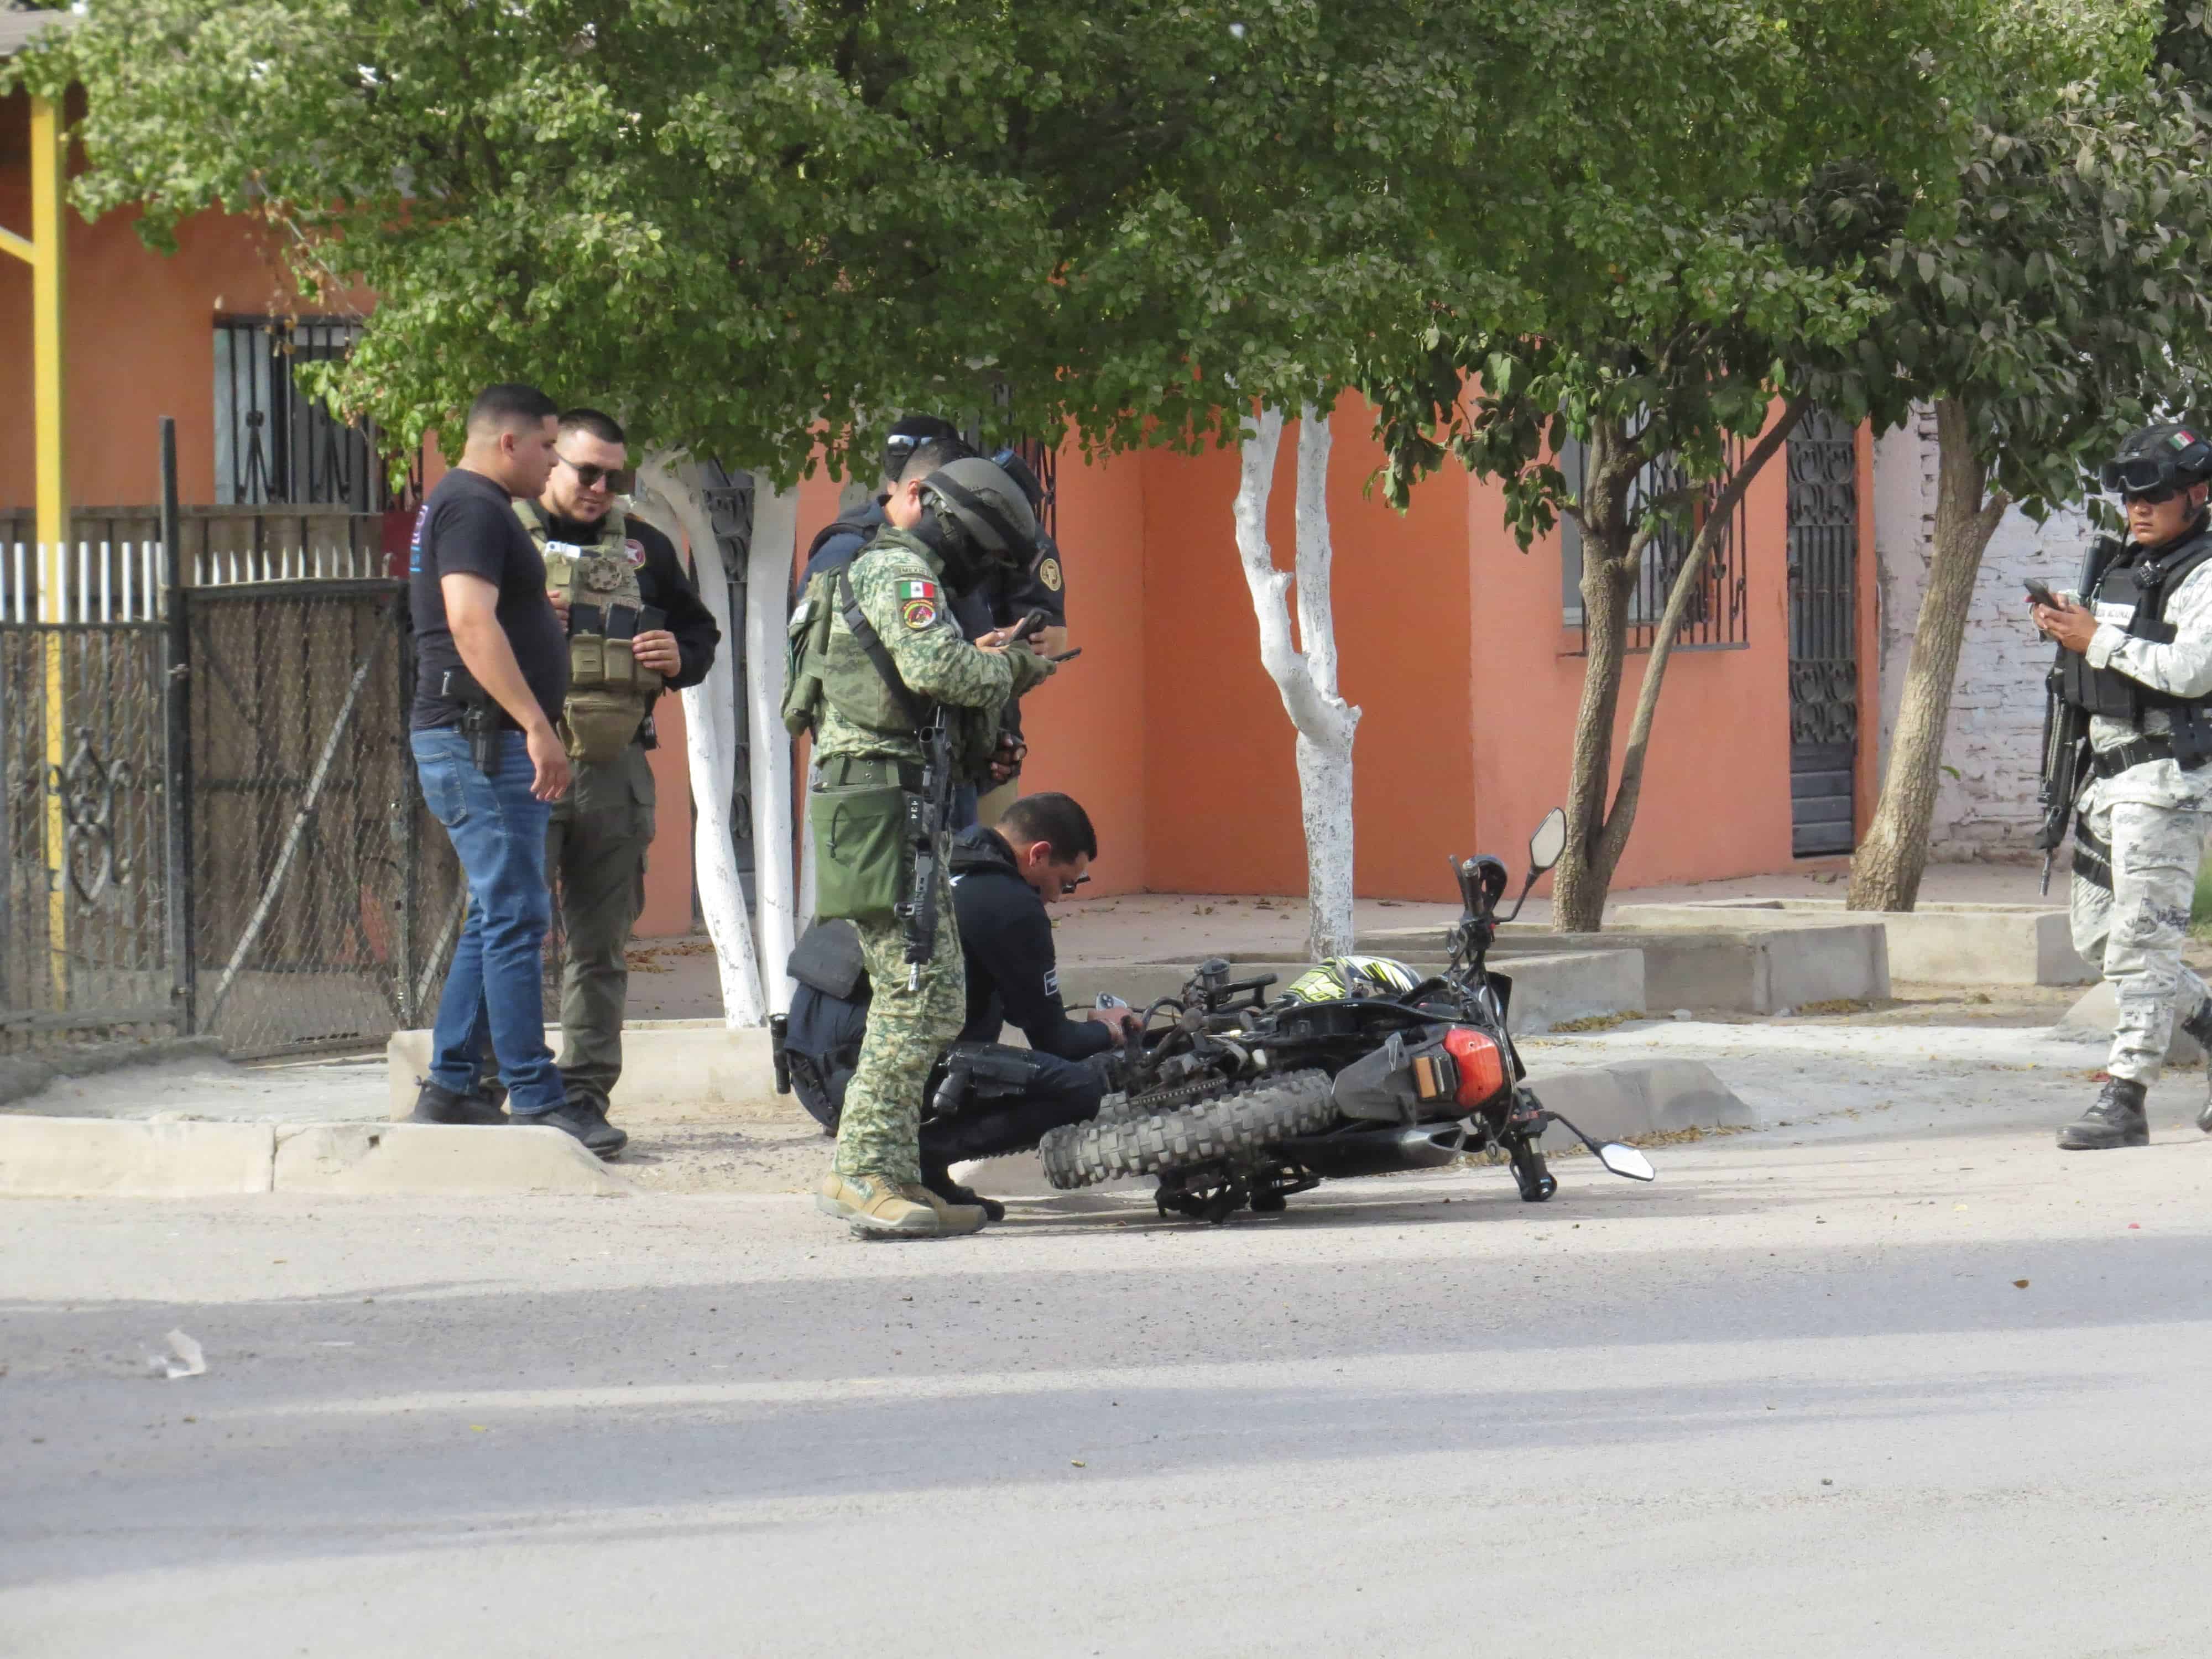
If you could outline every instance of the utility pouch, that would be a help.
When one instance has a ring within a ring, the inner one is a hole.
[[[817,856],[817,919],[889,923],[910,887],[907,839],[908,793],[895,784],[847,787],[815,787],[810,813]]]
[[[823,694],[823,675],[835,613],[827,600],[827,580],[817,576],[787,623],[786,688],[781,714],[787,732],[795,737],[813,729]]]
[[[569,641],[569,665],[571,684],[585,685],[599,684],[604,678],[605,642],[600,635],[580,634],[572,635]]]
[[[573,761],[584,765],[604,766],[617,759],[639,730],[642,716],[635,696],[626,691],[586,690],[570,692],[563,708],[561,733],[567,753]]]
[[[867,981],[865,961],[858,935],[849,921],[816,921],[801,938],[787,960],[787,971],[789,976],[838,1001],[853,1003],[866,994]]]
[[[627,689],[634,685],[636,678],[631,639],[610,637],[605,640],[602,647],[603,660],[601,682],[611,687]]]

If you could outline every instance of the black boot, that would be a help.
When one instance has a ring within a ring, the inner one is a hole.
[[[510,1121],[498,1103],[477,1094],[457,1094],[428,1079],[423,1079],[409,1122],[469,1126],[501,1126]]]
[[[2148,1144],[2144,1084],[2130,1079],[2108,1078],[2096,1101],[2080,1119],[2059,1130],[2057,1143],[2061,1150],[2103,1150],[2143,1146]]]
[[[953,1181],[950,1174],[949,1159],[933,1157],[925,1149],[921,1156],[921,1184],[949,1204],[981,1206],[990,1223],[1003,1221],[1006,1211],[1002,1202],[980,1195],[972,1189]]]
[[[2195,1121],[2201,1132],[2212,1134],[2212,998],[2208,998],[2187,1019],[2181,1022],[2181,1030],[2197,1042],[2206,1053],[2208,1092],[2205,1103],[2201,1106]]]
[[[556,1127],[570,1134],[602,1160],[612,1160],[628,1143],[628,1133],[611,1123],[597,1103],[582,1097],[573,1097],[555,1108],[542,1113],[517,1115],[513,1121],[520,1126],[538,1125]]]

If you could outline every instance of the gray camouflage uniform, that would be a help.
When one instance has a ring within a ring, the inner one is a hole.
[[[2185,772],[2172,759],[2159,759],[2091,782],[2083,792],[2075,834],[2078,857],[2069,898],[2071,928],[2076,950],[2113,985],[2118,1016],[2106,1070],[2114,1077],[2149,1084],[2159,1075],[2177,1018],[2186,1018],[2204,1003],[2208,988],[2181,963],[2202,848],[2212,823],[2212,766]],[[2182,697],[2212,696],[2212,563],[2191,572],[2167,599],[2163,614],[2176,633],[2170,645],[2130,636],[2104,615],[2085,654],[2091,667],[2112,669],[2152,690]],[[2102,715],[2091,721],[2091,746],[2101,752],[2172,726],[2165,710],[2151,710],[2140,726]],[[2082,870],[2109,855],[2110,887]]]

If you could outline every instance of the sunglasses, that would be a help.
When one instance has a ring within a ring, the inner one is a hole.
[[[1091,876],[1086,873],[1072,880],[1063,879],[1060,884],[1060,890],[1063,896],[1073,895],[1081,885],[1089,884],[1091,879]]]
[[[556,453],[556,457],[574,473],[580,487],[586,489],[592,489],[603,481],[611,491],[617,494],[629,494],[635,483],[635,470],[629,467],[609,468],[590,464],[577,463]]]

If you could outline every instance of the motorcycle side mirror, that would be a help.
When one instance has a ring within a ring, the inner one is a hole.
[[[1566,819],[1563,809],[1555,807],[1543,819],[1529,841],[1530,880],[1553,868],[1563,855],[1566,842]]]
[[[1635,1147],[1617,1142],[1608,1142],[1598,1147],[1598,1155],[1606,1168],[1613,1174],[1634,1180],[1650,1182],[1656,1179],[1656,1170],[1646,1156]]]

